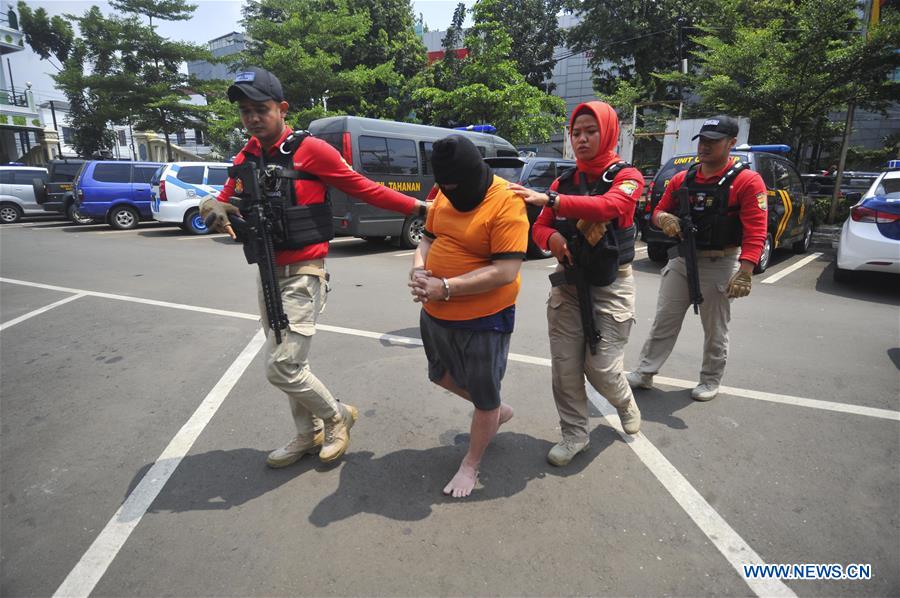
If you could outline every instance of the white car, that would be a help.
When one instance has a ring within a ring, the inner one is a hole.
[[[861,198],[850,210],[850,216],[843,224],[834,266],[834,279],[838,282],[844,282],[851,278],[853,271],[870,271],[900,274],[900,170],[893,170],[881,174]]]
[[[5,165],[0,168],[0,223],[7,224],[15,223],[24,215],[46,214],[41,205],[37,204],[35,190],[35,180],[40,181],[39,186],[43,186],[48,180],[48,173],[47,168]]]
[[[227,170],[231,164],[212,162],[208,163],[196,162],[176,162],[163,165],[156,172],[151,180],[151,214],[155,220],[168,223],[176,223],[186,231],[198,235],[207,234],[209,230],[200,216],[198,207],[201,202],[210,196],[215,197],[222,189],[228,177]]]

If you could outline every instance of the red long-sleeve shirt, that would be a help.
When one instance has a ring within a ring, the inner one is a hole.
[[[767,191],[764,181],[758,173],[747,168],[743,170],[735,177],[730,189],[728,201],[729,206],[740,206],[739,216],[742,227],[742,239],[740,259],[749,261],[755,264],[759,261],[767,233]],[[654,211],[654,215],[660,211],[674,213],[677,208],[673,193],[681,187],[688,171],[686,170],[673,175]],[[733,158],[723,169],[708,177],[702,176],[702,171],[698,171],[695,181],[700,184],[716,183],[732,165]]]
[[[616,219],[618,226],[624,228],[632,225],[637,199],[641,196],[644,185],[643,176],[636,168],[628,167],[621,170],[617,173],[609,190],[604,194],[591,196],[559,194],[555,210],[545,206],[532,227],[532,238],[539,247],[548,248],[549,239],[556,230],[554,224],[557,217],[582,219],[594,222],[602,222]],[[551,184],[551,189],[555,191],[559,188],[559,178]],[[588,177],[589,186],[597,180]],[[577,171],[573,176],[578,177]]]
[[[353,196],[378,207],[406,214],[412,213],[417,205],[417,200],[372,181],[353,170],[333,147],[323,140],[308,136],[292,156],[295,168],[317,176],[320,180],[294,180],[297,205],[304,205],[324,203],[327,184]],[[276,250],[276,265],[280,266],[302,261],[327,257],[329,243],[322,242],[294,250]],[[262,149],[257,137],[252,137],[234,160],[235,166],[244,162],[247,154],[258,157]],[[216,199],[225,203],[234,195],[235,181],[230,177]],[[267,155],[274,155],[283,141],[293,130],[286,126],[281,138],[268,150]]]

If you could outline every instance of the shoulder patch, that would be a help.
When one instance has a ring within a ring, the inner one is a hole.
[[[634,181],[630,180],[626,180],[621,183],[618,187],[622,192],[631,197],[638,187],[638,183]]]
[[[767,193],[761,192],[756,195],[756,200],[758,208],[763,211],[767,211]]]

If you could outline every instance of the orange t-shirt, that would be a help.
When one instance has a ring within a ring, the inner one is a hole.
[[[489,265],[496,259],[524,259],[526,255],[529,225],[523,200],[507,188],[508,182],[496,175],[482,202],[472,211],[459,213],[442,193],[438,194],[428,212],[424,234],[433,240],[424,265],[437,277],[452,278]],[[431,301],[422,305],[427,313],[435,318],[454,321],[467,320],[493,315],[514,304],[520,287],[520,276],[515,281],[484,293],[451,297],[449,301]]]

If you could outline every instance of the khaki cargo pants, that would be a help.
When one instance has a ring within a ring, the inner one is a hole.
[[[276,344],[274,332],[268,327],[261,284],[257,278],[258,294],[262,324],[267,336],[265,366],[267,378],[272,385],[286,393],[298,434],[304,435],[322,428],[322,420],[329,419],[337,414],[337,402],[325,386],[310,370],[308,357],[319,314],[324,310],[326,302],[326,284],[324,278],[324,260],[313,260],[276,268],[285,313],[290,323],[290,330],[282,331],[282,344]]]
[[[701,292],[705,301],[700,305],[699,314],[704,333],[704,348],[699,383],[718,386],[724,373],[728,346],[728,326],[730,319],[731,300],[726,296],[727,284],[739,267],[737,254],[723,257],[698,257]],[[635,370],[641,373],[655,375],[661,368],[673,350],[686,313],[690,306],[685,259],[679,257],[670,260],[662,270],[656,315],[648,337],[642,349],[639,364]]]
[[[577,293],[574,285],[565,285],[551,288],[547,310],[552,369],[552,391],[559,415],[563,439],[583,442],[588,439],[588,400],[585,388],[585,379],[615,407],[624,407],[634,398],[623,372],[624,351],[634,319],[634,279],[630,265],[620,269],[619,277],[607,287],[591,287],[595,325],[602,336],[595,356],[591,354],[584,338]]]

